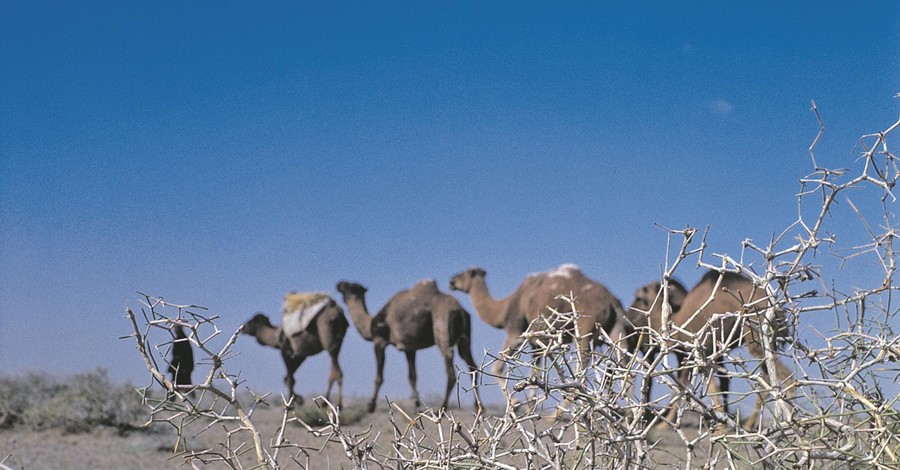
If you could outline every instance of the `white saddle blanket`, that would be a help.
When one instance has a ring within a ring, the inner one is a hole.
[[[289,310],[283,311],[282,325],[282,329],[285,335],[289,337],[301,332],[306,329],[309,324],[317,317],[332,300],[329,296],[308,306],[303,306]]]

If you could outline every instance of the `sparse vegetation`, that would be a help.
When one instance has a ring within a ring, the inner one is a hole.
[[[79,433],[88,432],[98,427],[109,427],[123,432],[138,429],[146,419],[146,410],[134,388],[129,385],[115,385],[111,383],[105,370],[100,369],[59,379],[40,373],[31,373],[19,376],[0,376],[0,425],[4,428],[23,428],[31,430],[41,430],[58,429],[68,433]]]
[[[706,252],[706,233],[692,228],[668,230],[669,245],[659,278],[664,287],[682,265],[691,263],[715,273],[741,274],[763,294],[764,302],[740,298],[738,311],[713,312],[714,321],[690,330],[670,322],[672,312],[663,307],[661,327],[637,327],[639,341],[650,341],[661,353],[651,359],[607,338],[608,349],[588,352],[569,346],[567,335],[580,318],[577,293],[566,297],[563,307],[534,320],[517,348],[498,352],[490,370],[505,371],[495,379],[510,386],[506,411],[480,414],[464,422],[452,414],[436,410],[409,412],[392,402],[389,407],[392,436],[376,430],[348,430],[349,415],[326,401],[322,410],[284,406],[283,420],[271,439],[263,439],[250,418],[260,404],[272,401],[260,395],[243,407],[235,400],[239,374],[227,370],[226,360],[238,331],[219,348],[211,347],[219,333],[213,318],[199,315],[197,307],[177,306],[146,295],[141,326],[137,314],[128,309],[139,351],[155,380],[167,390],[177,392],[156,365],[167,351],[166,341],[154,342],[153,336],[177,323],[192,329],[191,340],[206,355],[209,371],[198,389],[230,404],[226,408],[203,405],[181,394],[182,403],[153,403],[152,420],[169,422],[182,432],[185,419],[203,418],[226,427],[228,435],[217,450],[186,450],[185,457],[243,468],[242,454],[254,454],[254,465],[280,469],[288,459],[310,469],[326,446],[337,447],[355,468],[653,468],[661,465],[744,468],[897,468],[900,464],[897,398],[883,392],[886,387],[897,387],[899,350],[894,330],[900,311],[891,303],[895,271],[893,190],[900,172],[887,141],[900,122],[880,132],[860,138],[855,169],[830,170],[818,166],[814,151],[817,135],[809,152],[814,172],[801,179],[797,221],[773,235],[765,246],[744,239],[739,257]],[[721,395],[711,379],[715,374],[724,382],[733,379],[749,384],[749,392],[733,393],[734,404],[759,402],[764,418],[749,426],[745,415],[725,413],[717,403]],[[734,355],[728,347],[740,331],[719,327],[730,319],[755,325],[750,336],[760,349],[753,360]],[[664,397],[648,404],[635,397],[634,388],[639,380],[653,380],[666,390]],[[293,442],[285,433],[291,422],[323,442],[316,450]],[[801,328],[813,314],[835,318],[834,328],[822,332]],[[848,230],[852,223],[864,228],[865,238],[840,245],[834,233]],[[870,260],[848,280],[843,267],[863,257]],[[716,296],[741,296],[727,289],[713,289],[706,304]],[[789,364],[794,377],[776,372],[779,361]],[[670,403],[677,404],[673,415],[659,408]],[[837,203],[845,201],[851,212],[837,212]],[[676,366],[670,358],[677,351],[684,359]],[[790,326],[788,334],[780,325],[782,315]]]
[[[324,426],[329,424],[329,419],[326,406],[311,402],[307,402],[302,405],[295,407],[292,412],[293,416],[298,420],[297,426],[304,427],[300,422],[305,423],[310,426]],[[360,403],[354,403],[341,408],[341,420],[344,425],[352,425],[361,422],[368,414],[364,406]]]

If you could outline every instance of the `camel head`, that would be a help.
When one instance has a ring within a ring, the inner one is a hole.
[[[655,311],[659,311],[660,307],[657,298],[660,292],[662,286],[659,281],[654,281],[638,289],[629,310],[634,311],[647,312],[654,308]],[[686,288],[678,281],[671,279],[668,284],[668,301],[673,311],[678,311],[681,307],[687,294]]]
[[[269,319],[264,313],[256,313],[253,317],[242,326],[242,334],[248,334],[246,335],[256,336],[259,330],[264,327],[274,328]]]
[[[357,283],[344,281],[340,281],[336,286],[336,290],[342,294],[346,299],[348,295],[360,297],[364,296],[367,291],[367,288]]]
[[[486,275],[486,271],[479,267],[473,267],[453,276],[450,280],[450,289],[453,290],[465,293],[469,293],[474,279],[479,277],[483,279]]]

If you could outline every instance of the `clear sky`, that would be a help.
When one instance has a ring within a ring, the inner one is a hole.
[[[828,127],[819,154],[822,166],[849,167],[856,138],[895,122],[900,105],[900,10],[894,2],[651,3],[375,2],[295,2],[260,5],[234,2],[0,2],[0,332],[0,373],[72,373],[105,366],[114,379],[141,382],[145,374],[132,342],[116,339],[129,332],[124,306],[139,307],[137,290],[176,302],[204,305],[221,316],[220,327],[231,332],[258,310],[276,316],[286,291],[333,291],[336,280],[355,280],[369,287],[368,307],[376,311],[394,292],[431,277],[446,291],[449,276],[473,264],[485,267],[495,296],[510,294],[526,274],[572,262],[628,303],[636,288],[657,276],[665,254],[665,233],[654,225],[710,227],[710,250],[738,254],[743,238],[765,241],[795,219],[797,180],[813,169],[806,150],[818,129],[809,101],[815,99]],[[248,385],[260,391],[281,391],[282,366],[276,352],[244,337],[235,348]],[[342,354],[348,395],[368,395],[374,374],[371,346],[351,331]],[[319,355],[300,369],[297,386],[304,395],[324,391],[328,360]],[[423,395],[438,395],[444,381],[435,350],[419,354]],[[389,352],[384,393],[406,398],[405,361],[395,349]],[[504,333],[475,321],[475,356],[500,347]],[[690,265],[678,274],[690,286],[701,274]]]

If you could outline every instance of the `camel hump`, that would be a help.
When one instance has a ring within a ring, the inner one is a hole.
[[[575,276],[581,272],[579,267],[577,265],[570,263],[565,263],[554,269],[546,272],[547,277],[556,277],[571,278]]]
[[[416,289],[423,289],[432,290],[436,292],[438,291],[437,282],[433,279],[424,279],[417,282],[413,288]]]
[[[698,286],[704,283],[711,283],[713,284],[719,280],[717,279],[721,276],[723,280],[723,284],[729,284],[735,282],[752,282],[750,279],[742,274],[728,271],[721,272],[711,269],[704,274],[704,275],[698,283]]]

